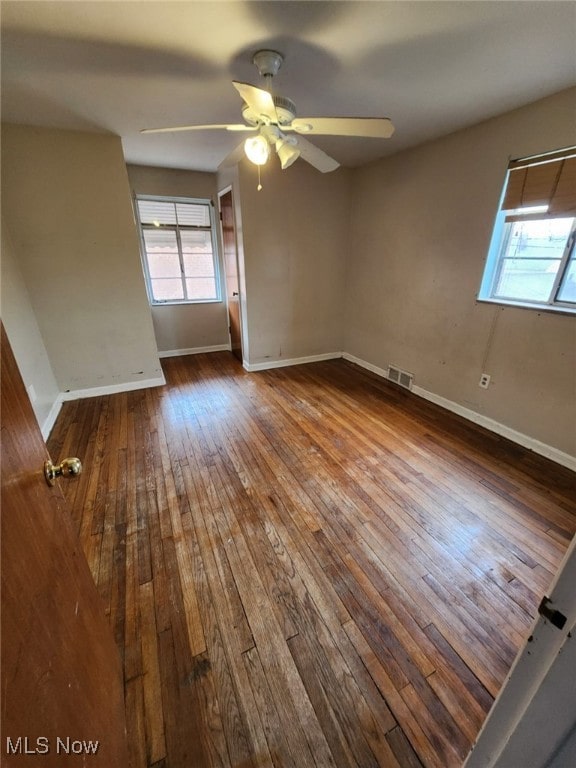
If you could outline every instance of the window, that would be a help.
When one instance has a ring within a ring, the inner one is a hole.
[[[514,161],[509,164],[507,178],[486,264],[479,299],[498,303],[576,313],[576,148]]]
[[[213,208],[209,200],[173,198],[157,198],[138,196],[136,200],[140,225],[144,271],[151,304],[165,304],[220,301],[220,294],[217,263],[217,253],[214,233]]]

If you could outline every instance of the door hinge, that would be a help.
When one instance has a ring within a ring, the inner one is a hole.
[[[567,619],[565,615],[550,606],[551,600],[546,595],[542,599],[538,609],[539,614],[551,622],[553,625],[559,629],[563,629]]]

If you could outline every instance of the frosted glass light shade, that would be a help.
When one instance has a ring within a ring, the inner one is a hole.
[[[281,168],[284,169],[288,168],[301,154],[300,150],[290,142],[284,139],[279,139],[276,143],[275,148],[281,163]]]
[[[246,139],[244,146],[245,153],[249,160],[256,165],[263,165],[267,162],[270,152],[270,148],[267,140],[261,135],[260,135]]]

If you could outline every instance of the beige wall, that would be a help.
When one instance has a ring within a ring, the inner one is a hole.
[[[2,202],[4,218],[10,228],[15,253],[59,389],[64,392],[102,387],[138,386],[146,382],[160,382],[163,377],[157,353],[140,261],[137,231],[134,222],[127,176],[120,139],[115,136],[10,125],[4,125],[2,131]]]
[[[1,317],[31,401],[34,412],[44,437],[47,437],[52,424],[51,418],[60,393],[40,332],[36,318],[24,280],[16,258],[8,226],[3,221],[1,236]]]
[[[181,350],[199,349],[229,346],[227,309],[225,299],[224,273],[220,261],[221,293],[223,298],[222,302],[180,305],[152,306],[151,311],[159,354]],[[133,194],[211,199],[217,212],[216,174],[145,166],[128,165],[128,174]],[[218,242],[220,237],[219,229],[217,225]]]
[[[392,363],[414,374],[416,385],[571,455],[576,455],[576,317],[480,303],[476,301],[492,228],[509,158],[526,156],[575,144],[576,90],[572,89],[450,136],[354,171],[350,254],[347,264],[344,350],[360,359],[384,370]],[[481,372],[488,372],[493,379],[487,391],[477,387]]]
[[[262,178],[263,189],[258,193],[256,167],[244,160],[240,167],[239,190],[242,215],[242,230],[250,365],[341,351],[344,290],[344,267],[347,254],[349,208],[349,170],[343,169],[323,175],[301,160],[283,172],[275,162],[264,167]]]
[[[127,169],[131,187],[134,194],[211,199],[216,204],[216,174],[211,173],[128,164]]]
[[[301,160],[284,172],[272,165],[263,169],[263,190],[258,193],[255,168],[246,161],[217,175],[130,166],[131,187],[140,193],[211,197],[230,183],[234,188],[240,255],[240,277],[246,362],[253,366],[342,351],[384,370],[391,362],[415,374],[415,383],[426,391],[569,454],[576,455],[575,432],[576,323],[574,317],[478,303],[476,299],[508,157],[528,155],[573,144],[576,91],[572,90],[354,171],[345,168],[323,176]],[[130,191],[119,139],[109,136],[7,125],[3,132],[3,210],[14,241],[7,248],[12,299],[4,302],[14,319],[21,311],[27,330],[17,345],[30,383],[34,383],[34,365],[52,367],[59,390],[132,383],[161,376],[130,201]],[[228,341],[224,304],[187,307],[177,316],[155,322],[161,351],[216,346]],[[493,376],[488,391],[477,387],[482,371]],[[42,363],[42,341],[48,354]]]

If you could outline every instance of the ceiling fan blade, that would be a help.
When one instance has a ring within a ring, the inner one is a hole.
[[[306,161],[322,173],[330,172],[336,170],[340,164],[335,160],[313,144],[308,141],[299,135],[296,145],[300,152],[300,157]]]
[[[264,116],[268,118],[273,122],[277,122],[278,118],[273,98],[269,92],[256,87],[250,84],[237,81],[233,81],[233,85],[237,90],[244,101],[257,116]]]
[[[388,118],[363,118],[341,117],[299,117],[292,120],[290,128],[301,134],[315,134],[383,138],[390,138],[394,132],[394,126]]]
[[[177,132],[198,130],[223,129],[230,131],[253,131],[258,130],[258,126],[251,126],[243,124],[208,124],[206,125],[194,125],[171,127],[141,129],[140,133],[144,134],[153,133]]]

